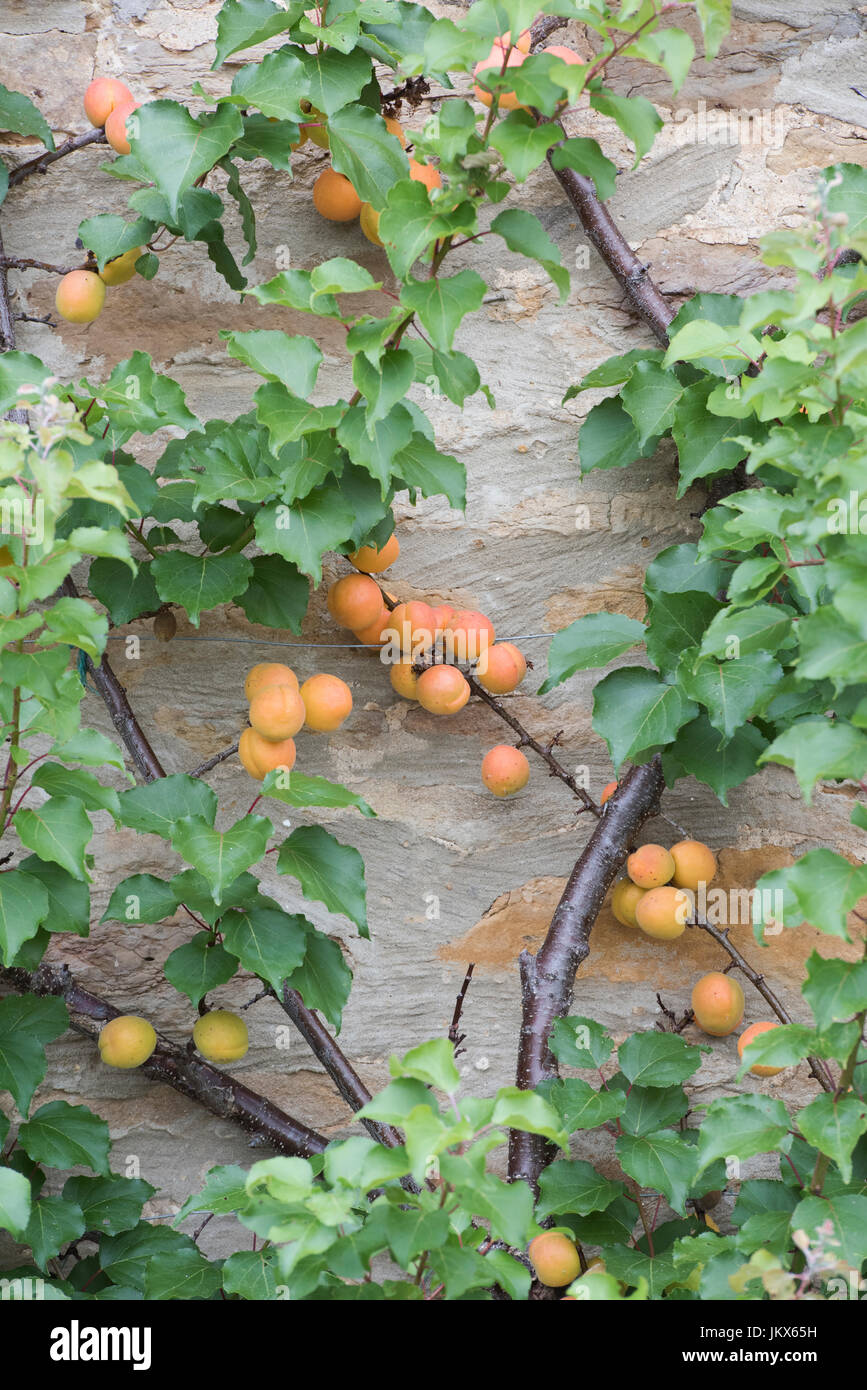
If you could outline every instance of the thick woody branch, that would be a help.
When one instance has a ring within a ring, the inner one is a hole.
[[[107,143],[104,131],[100,128],[90,130],[69,138],[53,151],[46,150],[12,170],[9,177],[9,186],[14,187],[32,174],[44,174],[50,165],[62,158],[88,145]]]
[[[138,1070],[152,1080],[163,1082],[190,1099],[197,1101],[214,1114],[230,1121],[252,1136],[250,1143],[271,1145],[282,1153],[303,1157],[325,1151],[326,1139],[229,1075],[206,1063],[194,1053],[161,1038],[154,1053]],[[0,981],[20,994],[30,993],[61,997],[67,1005],[73,1030],[95,1041],[106,1022],[121,1015],[121,1010],[79,986],[65,965],[59,969],[42,964],[35,973],[13,968],[0,969]]]
[[[557,1064],[547,1044],[555,1021],[568,1013],[572,999],[576,971],[589,953],[589,936],[606,894],[642,824],[657,812],[664,781],[659,756],[629,772],[608,803],[570,876],[543,943],[535,957],[524,951],[519,958],[522,983],[522,1014],[517,1073],[517,1086],[529,1091],[546,1078],[557,1076]],[[540,1173],[548,1160],[548,1144],[538,1136],[512,1131],[508,1166],[510,1178],[526,1180],[535,1191]]]

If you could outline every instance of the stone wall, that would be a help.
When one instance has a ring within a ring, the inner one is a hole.
[[[187,770],[235,739],[244,719],[243,676],[256,660],[288,658],[300,676],[333,669],[352,685],[356,711],[338,735],[299,737],[299,767],[347,783],[376,809],[376,821],[337,811],[314,817],[361,851],[367,866],[372,940],[361,941],[345,921],[303,908],[340,938],[356,977],[340,1040],[372,1089],[385,1082],[389,1055],[446,1030],[467,961],[477,966],[464,1016],[466,1085],[481,1093],[513,1079],[519,1008],[517,953],[539,942],[587,830],[564,787],[535,765],[528,790],[510,802],[494,801],[478,781],[481,755],[505,733],[489,709],[474,702],[448,724],[398,699],[371,653],[315,649],[344,639],[327,617],[323,589],[313,595],[300,643],[290,654],[268,643],[299,639],[253,627],[232,605],[205,618],[198,632],[184,624],[167,648],[145,639],[135,662],[114,642],[109,651],[141,722],[169,772]],[[489,300],[461,331],[458,346],[476,357],[497,401],[493,411],[479,395],[462,412],[446,401],[425,400],[443,448],[465,461],[470,481],[466,516],[439,500],[396,507],[401,554],[389,587],[398,598],[427,597],[489,611],[501,636],[519,638],[535,669],[510,706],[542,740],[559,733],[565,764],[588,767],[597,793],[612,774],[605,747],[590,731],[591,675],[579,676],[542,700],[534,695],[546,672],[547,633],[598,607],[641,616],[643,570],[659,549],[697,535],[698,490],[675,502],[675,466],[669,451],[624,471],[580,475],[575,438],[593,393],[562,407],[564,388],[605,357],[649,341],[601,261],[591,252],[555,178],[544,168],[522,188],[520,203],[537,213],[574,271],[571,297],[561,308],[545,274],[484,239],[468,259],[490,284]],[[651,154],[632,171],[630,150],[611,122],[577,117],[571,133],[595,132],[623,172],[611,207],[630,242],[675,303],[699,289],[748,295],[772,280],[756,259],[757,238],[801,207],[820,168],[839,159],[867,163],[867,98],[857,94],[865,8],[847,0],[743,0],[718,60],[697,65],[676,100],[656,70],[622,63],[614,85],[652,98],[667,121]],[[196,78],[212,93],[225,90],[235,68],[210,73],[218,4],[199,0],[0,0],[0,81],[31,94],[62,134],[84,129],[81,94],[93,74],[121,75],[136,95],[184,98]],[[158,278],[114,290],[104,314],[90,326],[21,324],[19,346],[40,355],[62,378],[105,374],[135,347],[180,382],[198,415],[230,417],[246,407],[258,381],[225,355],[220,328],[309,330],[299,315],[240,301],[216,275],[201,249],[179,245],[163,258]],[[111,1124],[116,1169],[132,1157],[161,1192],[152,1212],[170,1211],[216,1162],[250,1161],[244,1138],[166,1088],[100,1066],[91,1044],[70,1034],[51,1049],[49,1076],[38,1097],[91,1103]],[[821,844],[856,855],[848,787],[819,792],[807,811],[789,772],[772,768],[733,793],[727,810],[702,786],[686,781],[666,798],[672,815],[720,852],[723,883],[749,887],[763,871]],[[657,993],[681,1012],[697,974],[721,964],[712,942],[691,932],[672,948],[619,928],[605,910],[576,991],[575,1009],[598,1018],[617,1036],[654,1025]],[[193,1023],[190,1008],[162,979],[162,960],[188,933],[179,919],[156,928],[93,927],[89,940],[55,940],[51,959],[68,961],[88,986],[182,1041]],[[259,217],[259,254],[248,272],[252,284],[274,275],[280,254],[305,267],[334,254],[353,256],[382,277],[388,266],[355,226],[326,225],[311,208],[310,187],[327,155],[307,144],[293,179],[256,164],[243,171]],[[100,170],[105,152],[90,147],[15,190],[2,210],[7,253],[68,262],[81,218],[125,207],[125,187]],[[348,1112],[299,1040],[275,1005],[260,1003],[248,1013],[253,1046],[236,1071],[247,1083],[331,1137],[346,1132]],[[97,816],[94,924],[117,881],[132,872],[171,873],[177,865],[161,840],[114,829]],[[810,949],[844,954],[846,948],[807,928],[774,938],[760,962],[801,1018],[799,984]],[[227,821],[245,812],[253,785],[234,759],[209,774]],[[701,1099],[733,1089],[735,1040],[717,1042],[698,1076]],[[347,373],[336,328],[322,323],[321,400],[346,389]],[[15,275],[19,308],[38,315],[51,309],[51,281]],[[763,1085],[797,1103],[813,1093],[805,1066]],[[213,997],[242,1003],[257,987],[238,979]],[[288,881],[273,876],[267,886],[286,906],[301,906]],[[89,695],[85,719],[111,732],[99,698]],[[747,1022],[767,1015],[767,1007],[748,986]],[[717,112],[727,112],[734,143],[718,136]],[[576,530],[577,506],[589,507],[591,528]],[[756,957],[748,924],[733,937]],[[135,448],[144,463],[155,458],[156,440]],[[669,827],[657,821],[647,837],[664,838]]]

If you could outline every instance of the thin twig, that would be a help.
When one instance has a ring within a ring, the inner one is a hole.
[[[455,1050],[456,1058],[462,1050],[461,1046],[467,1034],[459,1034],[458,1030],[467,992],[474,972],[475,964],[470,962],[460,990],[457,996],[452,1020],[448,1033],[449,1040],[453,1043]]]
[[[238,752],[239,744],[237,741],[228,748],[213,756],[191,771],[188,775],[192,777],[199,777],[211,770],[216,766]]]
[[[92,129],[67,139],[53,151],[44,150],[41,154],[23,163],[9,173],[9,186],[14,187],[29,176],[36,173],[44,174],[49,166],[58,160],[86,146],[93,144],[107,144],[104,129]]]

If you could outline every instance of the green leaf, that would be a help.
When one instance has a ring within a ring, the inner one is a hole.
[[[612,1052],[613,1044],[603,1026],[590,1019],[579,1016],[572,1016],[562,1019],[556,1019],[550,1036],[549,1045],[552,1052],[562,1064],[574,1067],[597,1070],[607,1061]]]
[[[293,806],[302,807],[316,806],[338,808],[354,806],[365,816],[372,817],[376,814],[364,799],[341,785],[319,777],[310,777],[293,771],[287,776],[278,770],[268,773],[262,784],[262,794]]]
[[[740,657],[759,650],[773,655],[787,639],[791,630],[791,615],[777,604],[757,604],[752,607],[734,612],[727,608],[718,613],[707,629],[699,651],[702,656],[716,656],[725,658]]]
[[[645,644],[648,657],[665,676],[670,678],[690,669],[690,664],[695,662],[697,647],[708,624],[719,610],[720,604],[710,596],[702,594],[661,594],[652,600],[646,621],[647,629]],[[679,679],[681,689],[688,693],[686,679]]]
[[[228,1296],[236,1295],[245,1299],[259,1301],[269,1301],[276,1298],[277,1282],[272,1259],[267,1250],[242,1251],[231,1254],[222,1266],[222,1288]]]
[[[766,705],[771,691],[782,675],[782,668],[768,653],[759,651],[746,656],[718,663],[711,661],[702,661],[692,670],[687,662],[678,674],[679,683],[687,697],[704,706],[708,711],[710,723],[729,739],[754,714]]]
[[[23,943],[34,937],[50,911],[48,893],[41,883],[16,869],[0,874],[0,961],[7,966],[11,965]]]
[[[277,859],[277,872],[291,874],[299,880],[305,897],[324,903],[330,912],[343,914],[357,925],[360,936],[369,937],[366,913],[366,890],[363,859],[355,848],[341,844],[320,826],[300,826],[281,844]]]
[[[781,1100],[762,1095],[741,1095],[715,1101],[709,1106],[702,1122],[697,1149],[699,1162],[695,1177],[717,1159],[732,1156],[743,1160],[760,1153],[778,1151],[784,1154],[791,1145],[790,1120],[785,1106]]]
[[[400,280],[406,279],[413,264],[435,240],[459,233],[474,234],[477,223],[476,210],[471,202],[464,202],[451,212],[440,211],[438,205],[432,204],[427,189],[417,181],[402,180],[391,189],[386,205],[381,214],[378,231],[383,242],[394,274]]]
[[[824,606],[800,621],[798,631],[800,643],[799,675],[814,679],[831,678],[838,690],[852,681],[867,679],[867,638],[847,623],[835,608]]]
[[[185,994],[196,1008],[207,993],[230,980],[236,972],[237,960],[207,932],[199,932],[187,943],[175,949],[166,960],[164,970],[167,979],[179,992]]]
[[[276,907],[255,906],[250,908],[233,908],[220,920],[225,950],[240,961],[241,965],[269,983],[279,996],[282,992],[284,983],[304,961],[309,939],[310,924],[302,916],[289,914]]]
[[[807,804],[811,804],[813,787],[819,778],[836,779],[852,778],[861,781],[867,770],[867,735],[843,720],[830,721],[824,718],[799,719],[772,742],[759,759],[760,763],[773,762],[792,768]]]
[[[547,1216],[574,1213],[585,1216],[592,1212],[602,1211],[624,1192],[623,1183],[609,1181],[596,1171],[592,1164],[583,1160],[569,1160],[561,1159],[547,1166],[543,1171],[539,1179],[540,1198],[537,1207],[537,1219],[542,1222]]]
[[[297,123],[304,119],[299,103],[307,94],[307,84],[301,54],[287,46],[267,54],[261,62],[251,63],[238,71],[232,81],[232,100],[244,107],[256,106],[266,117],[276,120],[290,120]]]
[[[867,1102],[854,1095],[833,1096],[824,1093],[798,1112],[797,1120],[798,1127],[806,1140],[833,1160],[839,1166],[844,1182],[849,1183],[852,1177],[852,1155],[859,1140],[867,1130]]]
[[[4,353],[0,359],[0,410],[7,411],[20,403],[19,388],[38,388],[48,373],[46,366],[34,355],[15,350]],[[38,398],[38,389],[33,391],[32,399]]]
[[[639,96],[624,98],[609,92],[590,92],[590,104],[592,108],[613,119],[635,147],[636,155],[633,167],[637,166],[641,159],[652,147],[656,134],[662,129],[663,123],[657,111],[647,99]]]
[[[208,1299],[220,1288],[222,1281],[220,1265],[209,1261],[198,1249],[192,1247],[163,1255],[159,1258],[149,1261],[146,1268],[144,1294],[145,1300],[173,1301],[177,1300]]]
[[[252,562],[242,554],[194,555],[179,550],[160,554],[152,563],[152,573],[160,598],[165,602],[177,603],[185,609],[192,624],[198,628],[201,614],[229,601],[244,590],[253,572]]]
[[[152,1266],[162,1265],[180,1252],[193,1248],[190,1238],[170,1228],[143,1221],[136,1226],[113,1236],[104,1236],[100,1242],[99,1255],[100,1267],[116,1285],[130,1287],[144,1293],[147,1275]]]
[[[56,863],[74,878],[83,881],[88,880],[85,864],[85,851],[94,830],[80,799],[67,796],[55,796],[36,809],[22,807],[16,812],[14,824],[21,842],[41,859]]]
[[[255,521],[256,541],[264,551],[275,553],[307,575],[318,585],[322,577],[321,562],[323,554],[340,547],[350,538],[354,526],[355,516],[348,503],[328,484],[313,489],[305,498],[294,502],[291,507],[283,503],[276,503],[263,507],[257,512]]]
[[[639,1136],[647,1136],[667,1127],[675,1125],[689,1110],[689,1099],[681,1087],[667,1086],[661,1088],[630,1085],[621,1116],[622,1129],[628,1134]]]
[[[82,763],[97,766],[105,764],[116,767],[123,772],[125,766],[123,756],[117,745],[104,735],[95,730],[86,729],[77,731],[72,737],[50,749],[53,756],[66,763]]]
[[[194,119],[182,104],[162,99],[146,103],[131,115],[127,125],[132,153],[160,192],[166,197],[172,216],[177,216],[182,193],[210,170],[229,150],[234,140],[243,134],[243,123],[239,112],[231,105],[220,106],[216,111]]]
[[[506,167],[518,182],[523,182],[543,162],[550,147],[558,142],[561,136],[561,129],[554,123],[537,123],[527,111],[513,110],[495,124],[490,135],[490,144],[501,153]],[[553,161],[555,169],[564,166],[555,162],[562,153],[564,147],[560,146],[556,152]],[[602,196],[609,196],[614,187],[612,178],[610,191]],[[604,159],[598,151],[599,162]],[[588,140],[587,145],[596,143]]]
[[[34,1092],[44,1078],[46,1069],[45,1046],[62,1035],[68,1027],[68,1013],[62,999],[25,994],[0,999],[0,1087],[10,1092],[20,1113],[26,1116]]]
[[[57,1255],[63,1247],[82,1235],[86,1228],[83,1214],[80,1207],[64,1197],[47,1196],[34,1203],[23,1241],[31,1247],[34,1261],[44,1271],[47,1261]]]
[[[626,1105],[626,1096],[619,1090],[598,1091],[587,1082],[576,1078],[568,1078],[560,1080],[541,1082],[537,1088],[538,1092],[556,1109],[561,1118],[564,1128],[570,1133],[580,1130],[595,1128],[619,1116]]]
[[[278,382],[270,382],[259,388],[255,394],[257,413],[268,430],[272,449],[278,454],[285,444],[298,440],[304,435],[312,432],[333,429],[339,422],[346,404],[342,402],[323,407],[318,407],[291,393]]]
[[[45,890],[48,896],[48,912],[42,923],[43,929],[49,932],[70,931],[86,937],[89,932],[90,898],[87,884],[75,879],[57,864],[44,861],[33,855],[22,860],[17,867],[19,871],[38,882],[39,887]]]
[[[376,422],[370,434],[367,429],[364,407],[357,405],[347,410],[338,428],[337,438],[355,464],[367,470],[380,484],[380,496],[385,499],[389,490],[397,456],[411,441],[415,428],[414,416],[402,405],[396,405],[385,418]]]
[[[21,135],[36,135],[50,152],[55,150],[55,145],[51,130],[47,122],[33,102],[25,94],[9,89],[0,83],[0,130]]]
[[[119,795],[121,825],[141,832],[157,834],[167,839],[171,838],[177,821],[194,816],[213,825],[217,809],[217,796],[205,782],[184,774],[173,774],[127,791]]]
[[[209,882],[214,903],[221,906],[224,891],[229,884],[263,856],[268,840],[273,833],[273,826],[268,818],[248,814],[224,832],[214,830],[204,817],[193,815],[177,820],[171,833],[172,847]]]
[[[486,282],[474,271],[465,269],[450,277],[437,277],[422,281],[410,278],[402,287],[401,302],[417,314],[435,348],[448,351],[453,347],[454,335],[464,316],[478,310],[487,291]]]
[[[54,798],[63,797],[78,798],[87,810],[107,810],[115,819],[119,811],[118,793],[114,788],[102,786],[93,774],[80,769],[70,769],[57,762],[44,762],[33,772],[31,784],[39,787]]]
[[[359,98],[371,76],[371,63],[369,57],[358,48],[347,54],[325,48],[316,53],[301,52],[300,56],[304,64],[307,90],[306,94],[314,107],[330,117]]]
[[[820,1247],[855,1269],[859,1269],[867,1255],[867,1196],[861,1194],[843,1195],[831,1197],[809,1196],[799,1203],[791,1217],[792,1230],[804,1230]]]
[[[711,725],[706,714],[702,712],[698,717],[681,728],[673,745],[663,752],[663,766],[668,784],[672,785],[677,777],[691,775],[711,787],[723,805],[727,805],[727,794],[732,788],[741,784],[757,770],[759,757],[768,742],[752,724],[744,725],[728,743]]]
[[[572,169],[593,181],[598,199],[603,202],[612,197],[615,191],[617,170],[616,165],[603,154],[596,140],[584,137],[573,137],[560,142],[551,157],[552,169],[559,170],[565,168]]]
[[[616,1143],[617,1158],[624,1172],[642,1186],[662,1193],[674,1211],[685,1214],[685,1204],[696,1171],[696,1152],[694,1147],[670,1129],[663,1129],[655,1133],[644,1136],[621,1134]],[[673,1037],[669,1033],[659,1037]]]
[[[277,555],[255,556],[252,562],[253,571],[248,587],[235,600],[242,609],[250,622],[299,634],[309,598],[309,586],[305,577],[301,575],[296,567]]]
[[[226,0],[219,13],[214,68],[218,67],[232,54],[239,50],[257,45],[293,26],[303,13],[303,6],[296,0],[287,9],[268,0]]]
[[[40,1107],[19,1129],[18,1142],[35,1162],[62,1169],[83,1165],[102,1175],[109,1173],[108,1160],[110,1144],[108,1125],[85,1106],[73,1106],[64,1101],[54,1101]]]
[[[339,1032],[344,1007],[351,987],[352,973],[338,944],[309,925],[305,954],[302,962],[285,981],[286,987],[297,990],[308,1008],[319,1010]]]
[[[390,349],[383,354],[378,366],[374,367],[363,354],[356,354],[353,363],[353,382],[366,400],[366,421],[369,429],[379,420],[387,416],[393,407],[404,399],[414,377],[414,362],[411,353],[405,349]]]
[[[25,1176],[7,1167],[0,1167],[0,1228],[8,1231],[15,1241],[22,1241],[30,1218],[31,1202],[31,1185]]]
[[[533,214],[522,209],[506,209],[498,214],[491,223],[491,231],[502,237],[509,250],[537,261],[556,285],[559,292],[561,304],[565,302],[569,292],[570,281],[568,271],[563,267],[559,250],[548,236],[538,218]]]
[[[89,568],[88,587],[95,598],[107,608],[114,626],[122,626],[145,612],[152,611],[160,606],[160,600],[153,580],[150,562],[139,563],[137,574],[132,579],[127,565],[118,559],[95,559]]]
[[[115,214],[99,214],[78,224],[78,235],[85,247],[93,251],[100,271],[110,261],[135,248],[142,247],[155,236],[156,225],[143,217],[131,222]]]
[[[179,900],[171,883],[150,874],[136,874],[125,879],[116,886],[101,921],[116,921],[129,924],[158,923],[175,914]]]
[[[432,442],[417,430],[408,445],[395,455],[393,462],[394,471],[409,488],[416,488],[426,497],[443,494],[454,509],[464,511],[466,504],[466,467],[452,456],[441,453]]]
[[[437,1038],[415,1047],[399,1058],[393,1054],[389,1060],[389,1071],[393,1078],[411,1078],[438,1089],[450,1095],[456,1093],[460,1084],[460,1075],[454,1060],[454,1045],[449,1039]]]
[[[681,726],[693,718],[697,707],[685,699],[677,688],[663,683],[656,673],[639,667],[628,667],[612,672],[595,686],[593,726],[595,732],[605,739],[616,771],[627,758],[633,759],[640,753],[648,753],[673,742]]]
[[[156,1194],[156,1190],[146,1181],[112,1173],[104,1177],[73,1176],[67,1179],[63,1189],[63,1199],[76,1204],[83,1212],[86,1229],[108,1235],[114,1235],[137,1226],[144,1203]]]
[[[95,397],[109,408],[110,437],[120,444],[137,431],[150,434],[168,425],[176,425],[183,430],[196,429],[198,421],[187,408],[183,392],[177,382],[154,371],[150,357],[145,352],[137,351],[115,367],[106,383],[96,386],[82,380],[78,391],[87,398]]]
[[[647,1087],[667,1087],[682,1083],[697,1070],[701,1062],[701,1048],[687,1044],[680,1036],[670,1033],[649,1032],[632,1034],[618,1049],[618,1058],[621,1070],[631,1084]]]
[[[707,401],[716,384],[711,380],[703,380],[685,388],[675,406],[671,429],[673,438],[678,450],[679,472],[678,497],[682,497],[689,487],[698,479],[712,477],[735,468],[745,455],[745,446],[731,437],[735,433],[743,435],[745,423],[709,413]]]
[[[94,659],[99,660],[104,649],[109,623],[104,615],[95,612],[84,599],[61,597],[44,615],[46,630],[36,641],[42,646],[55,642],[65,642],[78,647]]]
[[[313,391],[322,357],[321,350],[312,338],[299,335],[293,336],[277,330],[259,330],[248,332],[223,331],[220,335],[226,339],[228,353],[268,380],[280,382],[297,396],[306,397]]]
[[[497,1094],[490,1122],[541,1135],[560,1148],[568,1149],[568,1135],[561,1125],[558,1114],[550,1104],[538,1093],[509,1086],[500,1089]]]
[[[676,409],[684,394],[684,387],[673,372],[666,370],[656,362],[644,360],[636,363],[629,378],[622,388],[619,398],[623,407],[630,416],[638,434],[638,446],[642,451],[651,442],[670,431],[674,422]]]
[[[732,0],[696,0],[695,8],[701,24],[705,49],[705,56],[709,59],[716,57],[722,40],[730,29]]]
[[[581,617],[554,635],[548,655],[549,673],[538,694],[545,694],[580,670],[602,667],[644,639],[644,625],[638,621],[618,613],[598,612]]]
[[[818,1027],[823,1030],[833,1023],[847,1020],[867,1007],[867,961],[849,962],[834,958],[827,959],[821,956],[814,949],[807,961],[807,979],[802,988],[802,992],[813,1012]]]
[[[867,892],[867,865],[852,865],[846,858],[825,848],[807,852],[793,865],[763,876],[756,886],[760,894],[768,888],[782,888],[789,902],[796,904],[800,914],[799,922],[792,921],[797,914],[790,908],[785,911],[784,925],[799,925],[804,919],[822,933],[849,939],[846,922],[847,915]]]
[[[607,468],[627,466],[642,456],[639,444],[639,436],[631,418],[617,398],[609,398],[592,407],[579,431],[579,454],[582,471],[588,472],[595,468]]]
[[[390,189],[396,182],[409,177],[408,160],[398,140],[388,132],[382,117],[367,106],[353,103],[345,106],[328,120],[328,134],[332,166],[349,179],[361,199],[378,211],[385,207]]]

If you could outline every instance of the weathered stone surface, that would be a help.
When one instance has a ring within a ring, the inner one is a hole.
[[[344,781],[375,807],[374,821],[344,811],[309,815],[270,803],[275,824],[319,821],[365,855],[372,941],[300,897],[293,882],[266,870],[267,891],[339,937],[357,977],[340,1039],[371,1089],[386,1081],[388,1056],[447,1030],[467,960],[477,963],[464,1014],[466,1086],[479,1094],[513,1079],[519,1011],[516,954],[536,947],[589,829],[563,786],[535,765],[527,792],[512,802],[494,802],[479,783],[480,757],[509,731],[475,701],[448,722],[397,699],[375,654],[351,650],[326,614],[322,592],[314,594],[301,636],[253,628],[231,604],[161,647],[143,622],[137,660],[112,641],[109,654],[167,770],[186,771],[236,738],[245,718],[243,675],[255,661],[288,657],[301,678],[325,668],[351,684],[355,714],[335,736],[299,736],[299,769]],[[440,500],[395,506],[402,553],[388,584],[397,598],[425,596],[490,611],[501,637],[518,637],[535,669],[509,706],[543,740],[562,732],[561,759],[598,789],[612,777],[606,749],[591,730],[592,672],[539,699],[549,633],[597,607],[641,617],[643,570],[660,548],[697,535],[698,489],[677,502],[671,449],[628,468],[581,478],[577,429],[599,392],[561,404],[565,388],[607,356],[651,340],[585,238],[554,177],[544,168],[521,189],[515,202],[539,215],[573,273],[570,298],[562,308],[545,276],[487,237],[460,254],[488,280],[488,301],[459,334],[458,345],[475,356],[497,402],[493,411],[480,395],[462,411],[417,389],[444,448],[465,460],[470,480],[465,517]],[[821,165],[845,158],[865,163],[864,101],[855,94],[863,8],[844,0],[742,0],[719,60],[699,63],[676,98],[656,70],[622,63],[614,84],[657,101],[666,123],[652,152],[632,171],[633,151],[612,124],[582,110],[569,117],[570,134],[595,133],[622,173],[611,209],[673,303],[700,289],[743,295],[785,282],[757,261],[757,239],[802,206]],[[0,0],[0,82],[31,92],[59,133],[85,129],[80,94],[95,73],[122,75],[137,96],[183,96],[196,78],[218,93],[249,54],[210,74],[217,5],[207,0],[100,0],[88,5]],[[20,324],[19,346],[40,355],[63,379],[105,375],[135,347],[180,381],[201,418],[229,418],[247,408],[258,380],[225,354],[220,328],[311,331],[305,317],[238,298],[217,276],[201,248],[179,244],[163,257],[158,277],[111,290],[105,313],[90,326]],[[49,1077],[37,1098],[92,1103],[111,1124],[116,1169],[132,1156],[159,1191],[150,1215],[173,1212],[212,1165],[257,1157],[240,1134],[161,1086],[101,1067],[91,1044],[70,1034],[51,1048]],[[188,934],[182,916],[155,927],[97,926],[115,883],[133,871],[168,875],[180,863],[160,840],[117,830],[101,815],[95,840],[94,925],[90,939],[56,939],[50,953],[123,1008],[146,1013],[168,1038],[187,1039],[196,1015],[162,978],[162,961]],[[665,798],[670,814],[720,851],[724,884],[747,888],[766,869],[819,844],[858,854],[848,789],[820,792],[806,809],[788,772],[771,768],[719,804],[708,789],[686,780]],[[618,927],[606,909],[593,933],[591,957],[576,981],[575,1010],[599,1018],[618,1039],[658,1018],[655,994],[682,1013],[695,976],[722,963],[712,941],[692,931],[670,948]],[[322,223],[310,207],[310,189],[328,156],[306,145],[293,178],[246,164],[241,175],[257,208],[260,251],[247,273],[254,285],[288,264],[308,267],[334,254],[356,257],[391,288],[387,265],[356,227]],[[90,147],[12,192],[1,210],[7,253],[67,262],[81,218],[125,208],[126,186],[99,170],[107,151]],[[248,1010],[252,1047],[237,1073],[328,1136],[347,1132],[350,1117],[273,1000]],[[807,928],[779,936],[760,954],[743,924],[733,937],[775,982],[797,1018],[804,1016],[798,986],[809,950],[849,952]],[[234,758],[209,773],[225,824],[245,812],[256,790]],[[340,328],[321,320],[314,329],[325,354],[318,399],[351,390]],[[701,1100],[734,1090],[735,1042],[716,1040],[699,1076]],[[18,310],[41,314],[51,309],[54,286],[45,276],[14,274]],[[814,1084],[803,1069],[751,1085],[798,1103],[813,1095]],[[248,978],[216,992],[219,1003],[245,1003],[258,987]],[[203,1241],[210,1250],[232,1249],[232,1225],[212,1222]],[[87,695],[85,721],[112,732],[101,702]],[[602,1137],[581,1140],[580,1152],[613,1163]],[[718,111],[734,118],[734,139],[710,137]],[[166,440],[136,440],[135,455],[150,464]],[[765,1002],[747,987],[747,1020],[767,1017]],[[39,148],[13,141],[7,151],[13,163]],[[647,838],[667,838],[671,827],[654,821]],[[384,301],[373,295],[358,307],[378,313]],[[750,112],[771,112],[767,130]]]

